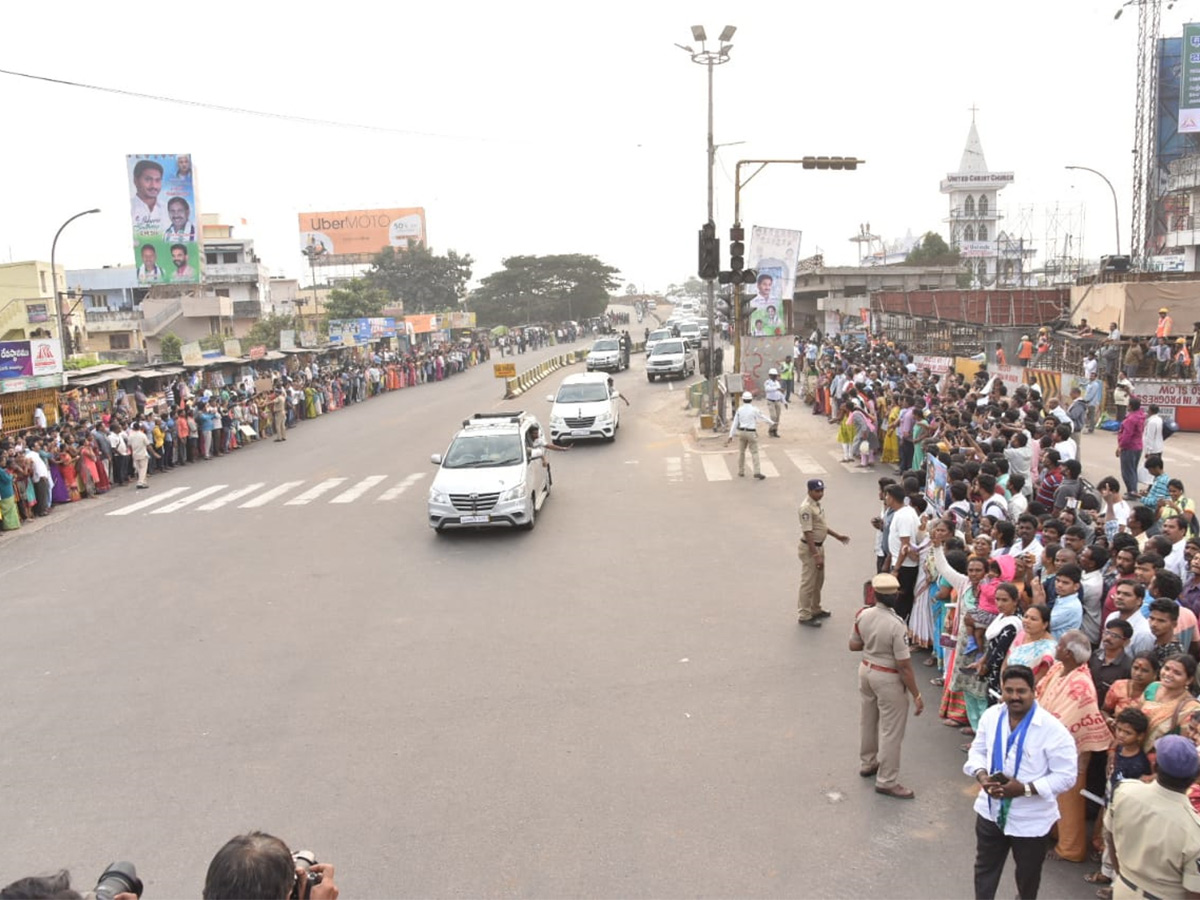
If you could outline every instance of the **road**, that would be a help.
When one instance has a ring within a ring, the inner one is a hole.
[[[902,778],[919,796],[910,804],[879,797],[857,773],[857,657],[846,652],[847,625],[873,566],[869,520],[875,509],[874,479],[842,470],[830,426],[793,406],[764,482],[737,478],[732,455],[719,443],[692,443],[679,385],[646,382],[637,357],[616,382],[629,399],[618,440],[554,455],[555,485],[535,532],[434,535],[424,522],[431,453],[442,451],[461,419],[476,411],[529,408],[544,419],[560,372],[515,401],[504,401],[486,366],[434,386],[397,392],[301,425],[284,445],[267,443],[154,479],[149,492],[122,491],[54,515],[40,531],[1,539],[0,651],[6,679],[0,698],[3,881],[67,866],[85,886],[113,858],[137,861],[151,898],[198,896],[208,860],[227,837],[259,827],[334,863],[344,897],[449,896],[943,897],[968,895],[973,851],[971,781],[961,775],[960,736],[937,723],[935,688],[925,687],[929,714],[910,722]],[[831,523],[853,536],[850,548],[833,547],[827,598],[835,617],[820,631],[795,626],[796,509],[808,476],[824,470]],[[1082,866],[1047,863],[1043,896],[1091,897]],[[1200,437],[1181,434],[1168,444],[1185,480],[1200,461]],[[1104,452],[1111,435],[1087,437],[1084,454]]]

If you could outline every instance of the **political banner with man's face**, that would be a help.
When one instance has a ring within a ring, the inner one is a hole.
[[[127,169],[131,192],[131,223],[138,282],[143,285],[162,284],[197,284],[201,282],[203,257],[198,212],[195,199],[195,175],[190,154],[127,155]]]

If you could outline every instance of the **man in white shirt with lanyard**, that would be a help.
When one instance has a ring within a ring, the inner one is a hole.
[[[761,420],[773,427],[777,424],[753,405],[753,394],[747,390],[742,396],[742,402],[733,414],[727,444],[731,443],[735,435],[739,437],[738,473],[741,478],[745,476],[745,456],[748,447],[752,458],[754,478],[760,480],[766,478],[761,474],[757,438],[757,423]]]
[[[1056,796],[1073,788],[1079,771],[1075,742],[1067,728],[1036,703],[1034,674],[1027,666],[1013,665],[1005,670],[1002,682],[1003,703],[992,706],[982,715],[963,772],[975,778],[981,789],[974,805],[976,816],[976,856],[974,870],[974,887],[976,900],[994,899],[1010,849],[1014,860],[1017,895],[1024,900],[1036,900],[1049,833],[1059,818]]]

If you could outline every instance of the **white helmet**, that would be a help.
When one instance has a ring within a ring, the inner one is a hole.
[[[742,396],[743,402],[751,402],[753,399],[753,394],[749,391],[745,391]]]
[[[778,371],[776,368],[772,368],[768,370],[768,375],[772,376],[776,376],[778,375]]]

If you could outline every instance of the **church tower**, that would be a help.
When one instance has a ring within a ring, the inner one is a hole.
[[[949,173],[941,183],[940,191],[949,197],[949,216],[945,220],[949,225],[950,245],[960,251],[966,269],[971,272],[974,286],[982,287],[996,286],[998,263],[1002,255],[1008,256],[1001,245],[1006,239],[999,228],[998,192],[1014,180],[1013,172],[991,172],[988,168],[976,126],[973,107],[970,128],[957,172]]]

